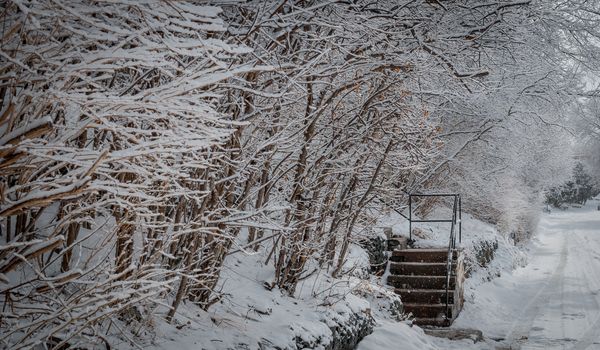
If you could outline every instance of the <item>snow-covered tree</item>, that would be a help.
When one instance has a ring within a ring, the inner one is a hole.
[[[173,313],[183,298],[207,308],[218,297],[213,292],[223,258],[236,231],[224,227],[243,219],[231,212],[227,189],[237,176],[232,140],[240,123],[216,107],[227,90],[218,84],[232,78],[271,68],[236,59],[250,49],[228,41],[220,35],[226,31],[219,8],[184,2],[124,1],[109,2],[75,1],[23,1],[7,3],[3,13],[2,70],[0,134],[0,180],[2,228],[0,258],[0,286],[2,303],[11,316],[0,319],[0,342],[25,348],[44,343],[86,347],[102,339],[104,330],[116,315],[149,314],[158,302],[172,301]]]
[[[583,74],[597,67],[598,9],[584,1],[391,1],[211,1],[208,7],[189,1],[168,2],[119,0],[109,2],[28,0],[8,2],[2,14],[0,141],[0,297],[11,313],[0,320],[0,342],[26,347],[46,343],[86,347],[102,340],[118,319],[142,324],[158,304],[169,306],[163,317],[170,321],[184,300],[206,309],[221,298],[219,272],[228,254],[256,252],[274,269],[265,286],[294,295],[299,282],[320,269],[335,276],[345,273],[344,264],[350,245],[367,232],[380,211],[389,206],[405,207],[405,193],[441,189],[465,193],[465,207],[511,232],[531,223],[530,213],[544,189],[563,180],[570,150],[564,136],[565,116],[584,98],[594,97],[581,83]]]

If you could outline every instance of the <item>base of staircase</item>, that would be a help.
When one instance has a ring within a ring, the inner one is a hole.
[[[425,318],[419,317],[421,318],[417,318],[413,319],[412,323],[415,325],[421,326],[440,327],[448,327],[452,324],[452,320],[444,318]]]

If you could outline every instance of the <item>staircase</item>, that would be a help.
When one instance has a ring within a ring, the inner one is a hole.
[[[412,313],[415,318],[413,324],[442,327],[450,326],[462,308],[463,302],[464,265],[461,251],[457,249],[452,249],[451,270],[449,285],[447,287],[448,248],[440,249],[402,249],[393,251],[389,263],[389,270],[390,274],[387,279],[387,283],[395,288],[395,292],[400,295],[406,313]]]

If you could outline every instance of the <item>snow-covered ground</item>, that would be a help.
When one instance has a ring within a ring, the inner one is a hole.
[[[224,297],[207,311],[187,302],[176,314],[173,324],[166,323],[161,316],[156,319],[156,333],[149,344],[143,344],[146,349],[165,350],[169,349],[190,350],[194,349],[219,350],[297,349],[297,344],[303,344],[309,348],[321,349],[332,341],[333,334],[330,327],[344,328],[354,314],[369,313],[370,302],[355,294],[363,288],[364,282],[359,278],[351,276],[335,279],[324,273],[316,273],[300,283],[295,298],[290,297],[276,288],[270,290],[264,286],[273,274],[272,266],[264,264],[264,258],[261,253],[232,255],[227,258],[219,285]],[[354,266],[368,266],[368,258],[365,252],[361,250],[351,252],[348,264]],[[371,293],[392,293],[376,286],[372,286]],[[166,310],[157,310],[157,314],[166,313]]]
[[[480,286],[474,290],[463,311],[453,326],[481,329],[487,337],[503,339],[500,343],[514,348],[529,349],[600,349],[600,212],[596,209],[600,202],[592,199],[584,208],[571,208],[566,211],[554,211],[543,216],[540,222],[537,235],[532,243],[529,262],[526,266]]]
[[[597,209],[600,200],[592,200],[582,208],[571,208],[566,211],[554,211],[549,214],[544,214],[539,224],[537,235],[529,245],[528,264],[513,271],[503,271],[499,277],[485,283],[478,283],[476,278],[468,280],[465,307],[451,328],[469,328],[481,330],[486,338],[484,342],[474,343],[469,340],[452,341],[430,337],[405,325],[383,324],[360,344],[359,349],[364,350],[391,348],[392,344],[403,344],[403,338],[413,337],[402,349],[600,349],[600,213]],[[502,252],[499,259],[506,259]]]
[[[446,348],[443,340],[425,335],[421,328],[409,326],[410,322],[397,322],[389,311],[389,303],[399,299],[385,283],[385,278],[369,277],[364,269],[368,269],[369,263],[367,253],[358,246],[352,245],[345,271],[354,270],[351,275],[335,279],[325,271],[319,271],[300,283],[295,298],[286,296],[276,288],[272,290],[265,289],[265,284],[273,274],[272,266],[264,264],[264,251],[234,254],[227,258],[221,277],[219,287],[224,297],[207,312],[189,303],[179,309],[172,324],[167,323],[159,316],[167,312],[161,308],[156,309],[155,330],[152,339],[141,344],[144,348],[161,350],[175,348],[182,349],[294,349],[300,341],[308,346],[319,348],[328,344],[332,338],[331,326],[346,324],[352,314],[369,313],[377,322],[375,332],[360,344],[359,349],[386,349],[399,344],[401,349],[427,349]],[[478,241],[503,239],[492,226],[479,221],[468,215],[463,215],[463,247],[470,250]],[[442,227],[437,224],[423,224],[420,244],[446,246],[448,237],[448,227]],[[374,230],[381,233],[384,227],[392,227],[395,234],[404,234],[409,230],[406,220],[399,215],[383,217]],[[507,241],[500,241],[498,250],[505,259],[495,259],[499,266],[510,265],[513,256],[517,250]],[[486,278],[486,274],[499,268],[494,265],[475,273],[471,280],[481,284]],[[452,342],[452,346],[459,346],[464,342]],[[435,215],[450,215],[443,210]],[[120,347],[127,347],[126,343],[120,343]],[[241,235],[239,239],[244,242],[245,236]]]
[[[498,240],[495,258],[486,268],[475,268],[465,287],[465,307],[452,327],[457,329],[468,328],[481,330],[486,340],[475,343],[470,339],[452,341],[426,335],[422,329],[406,321],[398,322],[378,313],[376,305],[365,296],[373,292],[384,293],[383,279],[362,280],[356,277],[336,280],[325,274],[316,274],[302,283],[297,298],[284,297],[277,289],[270,291],[263,287],[270,273],[256,255],[230,257],[222,277],[225,297],[207,313],[189,304],[183,307],[172,325],[159,321],[157,333],[151,344],[143,344],[146,348],[164,349],[176,347],[182,349],[225,349],[230,348],[259,349],[266,344],[268,348],[293,348],[298,337],[311,345],[327,344],[332,323],[342,322],[353,312],[371,312],[377,321],[374,332],[358,345],[357,350],[401,349],[406,350],[444,349],[588,349],[600,348],[600,211],[595,210],[600,201],[593,200],[583,207],[544,214],[540,222],[537,235],[527,247],[514,248],[510,240],[502,238],[494,228],[467,215],[463,216],[463,248],[468,252],[483,240]],[[429,225],[423,229],[421,244],[441,244],[447,237],[447,230]],[[392,226],[395,233],[406,232],[402,219],[390,217],[378,226]],[[360,267],[367,264],[364,251],[355,247],[350,263]],[[528,252],[526,260],[523,250]]]

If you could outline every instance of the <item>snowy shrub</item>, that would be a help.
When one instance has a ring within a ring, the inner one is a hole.
[[[476,257],[477,261],[481,267],[486,267],[493,259],[495,250],[498,249],[498,243],[495,239],[495,241],[482,241],[478,246],[476,253]]]

